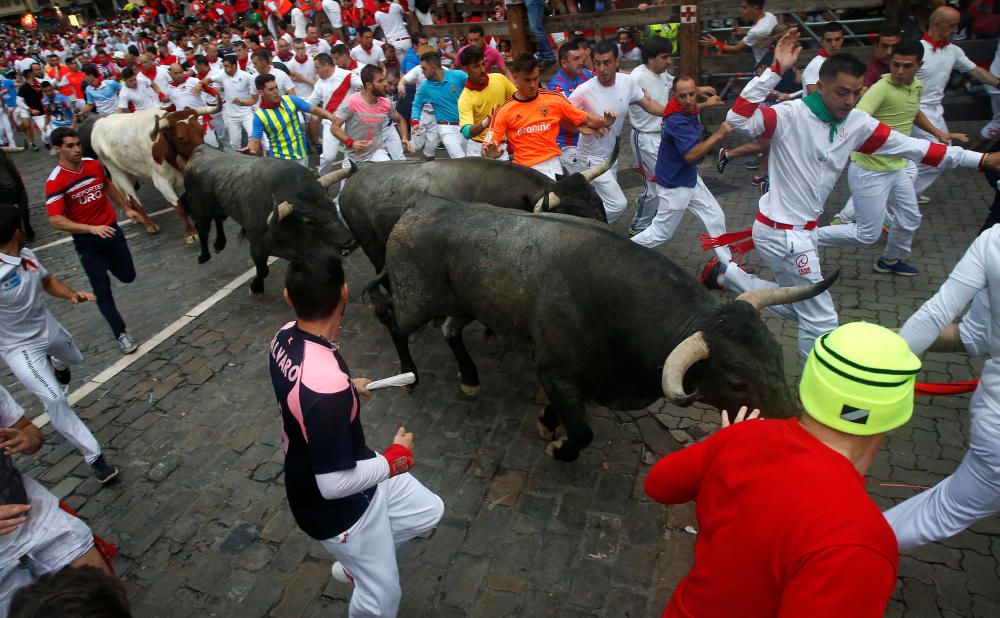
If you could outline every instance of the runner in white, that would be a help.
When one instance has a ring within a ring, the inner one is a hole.
[[[210,74],[202,83],[206,85],[213,83],[222,87],[224,98],[222,117],[225,124],[228,144],[233,150],[244,147],[243,133],[245,132],[248,140],[252,131],[254,106],[258,98],[253,77],[246,72],[239,69],[236,55],[231,54],[225,56],[222,61],[223,69]]]
[[[383,134],[386,118],[392,119],[398,126],[406,148],[412,151],[405,120],[397,111],[394,103],[385,97],[386,82],[384,73],[376,67],[369,65],[361,70],[362,90],[358,93],[351,95],[335,112],[336,118],[330,130],[346,147],[345,154],[352,161],[389,161],[390,157],[384,147]],[[345,160],[344,167],[349,166],[349,161]]]
[[[307,55],[305,39],[297,38],[293,40],[292,47],[294,51],[293,58],[284,62],[289,71],[289,75],[295,87],[296,96],[308,100],[311,94],[317,77],[313,58]],[[301,121],[311,148],[315,150],[318,139],[319,122],[312,120],[312,116],[308,114],[300,114]]]
[[[927,32],[921,40],[925,50],[923,64],[916,77],[922,81],[924,86],[920,104],[920,109],[932,125],[944,132],[948,132],[942,102],[945,90],[953,71],[957,71],[995,88],[1000,84],[998,77],[975,65],[966,55],[962,49],[950,43],[958,28],[961,13],[947,5],[936,9],[931,15]],[[940,170],[931,166],[918,165],[915,188],[922,204],[928,201],[922,194],[939,176]],[[915,127],[913,136],[933,141],[933,135]]]
[[[618,72],[618,45],[612,40],[605,40],[595,46],[593,56],[595,76],[574,90],[569,99],[574,105],[594,115],[601,115],[608,111],[616,115],[616,121],[603,136],[584,134],[580,136],[577,147],[578,151],[577,168],[567,169],[567,173],[577,173],[603,162],[611,157],[616,142],[623,129],[625,118],[630,106],[636,105],[648,113],[657,116],[663,116],[664,106],[645,95],[640,87],[627,75]],[[617,160],[609,170],[591,182],[603,201],[609,223],[613,223],[625,213],[627,200],[617,181]]]
[[[726,117],[729,124],[752,137],[771,138],[771,190],[761,197],[751,236],[761,256],[776,277],[777,283],[751,276],[734,263],[724,264],[713,259],[702,276],[708,288],[723,286],[740,292],[767,287],[804,285],[822,281],[815,227],[829,194],[854,150],[869,154],[885,154],[952,168],[963,167],[1000,168],[1000,163],[978,153],[901,135],[855,108],[862,90],[865,65],[849,54],[832,55],[822,66],[818,91],[801,100],[787,102],[768,108],[759,106],[787,70],[796,63],[801,47],[797,45],[798,31],[793,28],[781,38],[774,52],[775,64],[748,84]],[[816,337],[838,326],[837,314],[828,291],[806,301],[772,308],[780,316],[799,320],[798,344],[801,358],[806,359]],[[751,235],[743,233],[742,238],[726,237],[724,245]]]
[[[265,49],[259,49],[252,53],[250,57],[255,70],[252,74],[255,78],[258,75],[274,75],[280,96],[293,95],[298,96],[295,86],[288,74],[283,71],[274,69],[272,62],[272,56],[271,52]]]
[[[406,26],[406,13],[400,4],[393,2],[384,2],[379,4],[374,15],[375,22],[382,29],[386,42],[395,48],[399,57],[403,56],[412,46],[410,35]]]
[[[385,56],[382,50],[381,43],[375,41],[371,29],[367,27],[363,27],[358,30],[358,35],[359,44],[350,50],[350,56],[361,65],[370,64],[378,67],[384,71],[385,69]]]
[[[803,86],[802,97],[810,94],[816,90],[820,75],[820,70],[826,59],[840,50],[844,41],[844,27],[837,23],[831,22],[824,27],[818,54],[807,64],[802,73],[802,82]]]
[[[177,110],[200,108],[205,106],[206,102],[203,96],[203,84],[193,77],[187,77],[180,64],[175,64],[170,67],[171,82],[166,93],[167,97]],[[200,122],[204,129],[204,142],[214,147],[219,146],[215,132],[211,126],[211,122],[209,116],[201,116]]]
[[[764,11],[765,0],[740,0],[740,18],[742,22],[752,24],[742,39],[734,44],[724,44],[711,34],[701,37],[701,44],[715,47],[723,54],[736,54],[749,47],[752,51],[755,64],[769,51],[771,31],[778,25],[778,21],[774,14]]]
[[[127,67],[122,71],[123,88],[119,91],[117,109],[118,113],[126,113],[160,107],[160,98],[150,85],[152,83],[144,76],[135,72],[132,67]]]
[[[1000,413],[1000,363],[1000,314],[990,308],[1000,306],[1000,226],[995,225],[979,235],[935,295],[907,320],[900,332],[914,353],[919,355],[926,351],[965,351],[971,354],[987,356],[979,383],[969,403],[970,418],[969,449],[955,472],[933,487],[884,512],[902,551],[953,536],[978,521],[1000,511]],[[972,307],[957,329],[952,322],[971,301]]]
[[[344,104],[348,96],[360,90],[362,86],[360,76],[353,72],[336,66],[329,54],[318,54],[314,60],[318,77],[308,102],[334,113]],[[318,174],[322,175],[332,170],[341,142],[330,131],[331,121],[323,119],[321,124],[322,146]]]
[[[70,381],[69,365],[82,362],[83,356],[72,338],[46,307],[43,291],[57,298],[68,300],[74,304],[97,300],[90,292],[72,290],[48,272],[34,253],[25,247],[20,212],[10,204],[0,207],[0,355],[14,374],[42,403],[55,429],[80,452],[103,484],[118,475],[118,470],[107,463],[94,436],[70,407],[63,389]]]

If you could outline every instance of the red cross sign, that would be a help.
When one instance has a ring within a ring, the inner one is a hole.
[[[697,5],[680,5],[680,23],[697,23]]]

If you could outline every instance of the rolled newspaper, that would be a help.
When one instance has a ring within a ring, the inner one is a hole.
[[[416,379],[414,372],[408,372],[402,374],[396,375],[369,383],[366,388],[370,391],[390,387],[395,387],[406,386],[415,383]]]

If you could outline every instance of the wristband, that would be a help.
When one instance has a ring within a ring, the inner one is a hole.
[[[408,471],[414,466],[414,462],[412,452],[405,447],[399,444],[394,444],[386,449],[382,456],[386,458],[389,465],[389,472],[390,478]]]
[[[714,45],[716,47],[721,51],[719,52],[724,52],[725,44],[720,41],[717,40]]]
[[[984,167],[987,162],[990,153],[984,153],[981,157],[978,166],[978,171],[984,171],[986,167]]]
[[[777,75],[781,75],[784,73],[782,72],[780,64],[776,61],[771,65],[770,70]]]
[[[347,148],[353,148],[354,142],[353,138],[349,137],[344,143]]]

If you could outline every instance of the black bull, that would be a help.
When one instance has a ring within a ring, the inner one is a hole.
[[[8,203],[17,207],[20,212],[25,229],[26,242],[34,241],[35,233],[30,223],[29,201],[24,183],[13,161],[0,149],[0,203]]]
[[[781,349],[760,318],[760,307],[798,301],[820,293],[832,284],[835,276],[813,286],[760,290],[741,295],[736,301],[719,306],[696,280],[661,254],[637,245],[593,221],[551,214],[530,214],[489,207],[474,208],[449,200],[430,198],[403,214],[388,240],[386,271],[392,291],[391,299],[374,285],[369,290],[380,320],[406,337],[434,319],[449,318],[444,330],[461,365],[473,363],[461,340],[461,326],[472,318],[509,338],[528,342],[534,348],[538,377],[551,403],[543,412],[538,429],[550,440],[561,423],[567,437],[550,443],[547,452],[557,459],[571,462],[594,437],[585,417],[585,403],[590,400],[614,409],[641,409],[664,397],[682,406],[700,400],[722,409],[751,404],[771,417],[790,417],[798,412],[785,380]]]
[[[231,216],[242,228],[249,242],[251,256],[256,267],[256,275],[250,286],[251,293],[259,295],[269,271],[267,260],[270,255],[290,259],[301,252],[321,246],[331,246],[345,254],[356,246],[351,233],[337,217],[335,206],[325,190],[347,172],[338,171],[318,179],[307,169],[295,162],[220,151],[207,145],[200,145],[195,150],[184,173],[185,193],[181,200],[183,207],[194,219],[201,245],[200,264],[209,260],[208,239],[212,220],[216,225],[215,251],[221,251],[226,243],[222,221]]]

